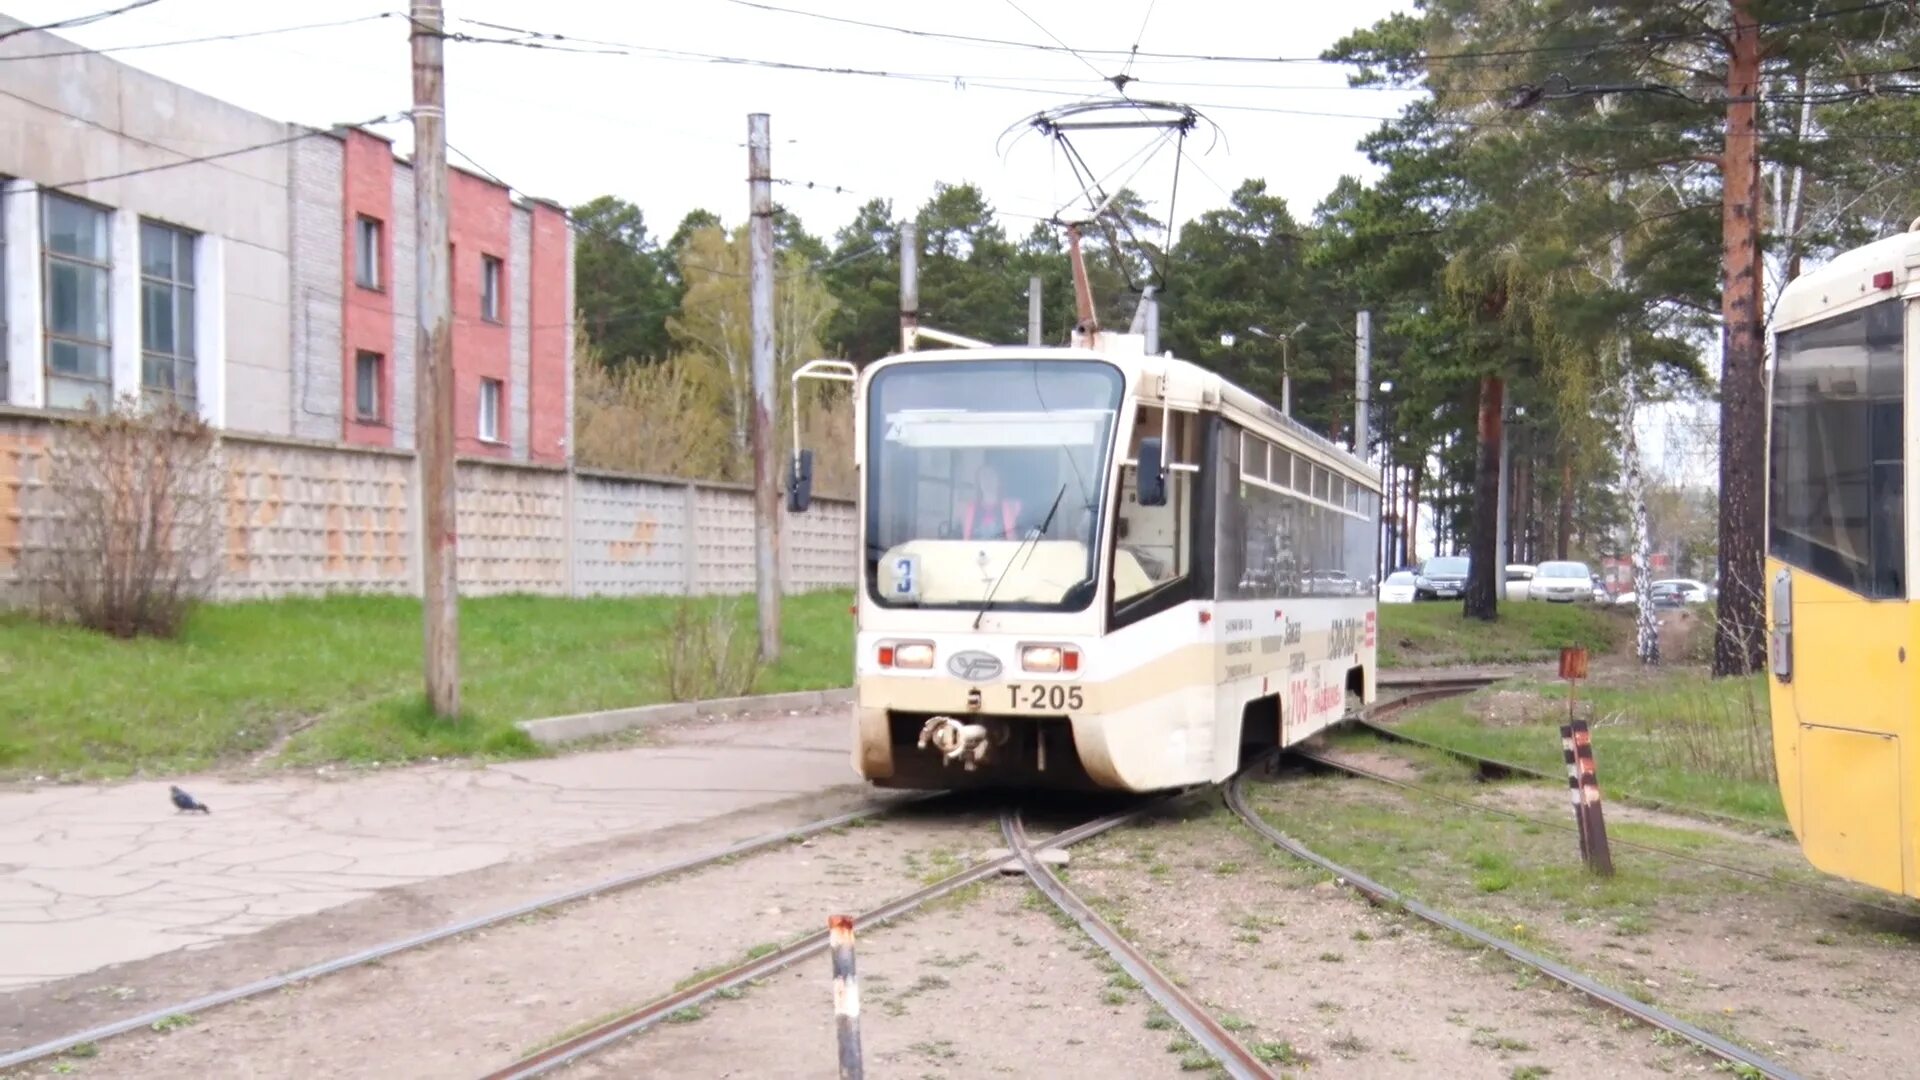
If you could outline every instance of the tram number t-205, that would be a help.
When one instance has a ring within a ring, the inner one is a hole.
[[[1010,684],[1008,688],[1010,696],[1010,707],[1037,709],[1081,709],[1084,704],[1082,687],[1053,684]]]

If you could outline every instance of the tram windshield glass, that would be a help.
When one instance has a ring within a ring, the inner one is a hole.
[[[977,608],[987,603],[1010,610],[1081,610],[1092,598],[1097,572],[1097,540],[1116,421],[1125,383],[1118,369],[1099,361],[945,360],[897,365],[877,373],[869,386],[865,564],[868,589],[877,602],[890,606]]]

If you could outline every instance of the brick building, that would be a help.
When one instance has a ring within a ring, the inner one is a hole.
[[[378,134],[356,128],[324,132],[259,116],[38,31],[0,38],[0,404],[31,409],[72,408],[131,394],[180,400],[217,426],[239,432],[408,449],[414,445],[415,261],[412,170]],[[549,463],[566,462],[571,444],[572,237],[562,208],[520,197],[489,179],[455,169],[449,179],[457,450],[466,455]],[[0,32],[21,25],[0,15]]]

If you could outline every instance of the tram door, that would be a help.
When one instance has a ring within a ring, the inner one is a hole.
[[[1912,633],[1907,582],[1908,501],[1904,497],[1905,406],[1909,369],[1903,360],[1907,303],[1893,299],[1778,334],[1772,412],[1769,506],[1769,575],[1773,697],[1776,707],[1773,724],[1783,797],[1810,859],[1821,869],[1900,892],[1911,868],[1903,831],[1902,779],[1906,758],[1920,748],[1901,745],[1920,659]]]

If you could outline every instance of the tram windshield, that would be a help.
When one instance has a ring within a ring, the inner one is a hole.
[[[1013,610],[1081,610],[1091,601],[1097,574],[1097,540],[1115,425],[1124,387],[1119,369],[1099,361],[945,360],[897,365],[875,375],[869,389],[865,564],[867,585],[876,602],[892,606],[975,609],[987,604]]]

